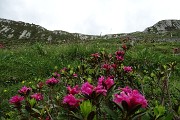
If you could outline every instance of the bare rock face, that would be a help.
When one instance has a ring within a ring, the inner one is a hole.
[[[152,26],[145,29],[144,32],[147,33],[149,32],[154,33],[163,33],[168,31],[179,30],[180,30],[180,20],[163,20],[161,21],[160,21]]]

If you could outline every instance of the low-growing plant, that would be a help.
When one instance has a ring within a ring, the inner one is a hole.
[[[10,111],[4,115],[8,119],[37,119],[44,120],[65,119],[72,120],[76,119],[81,120],[100,120],[113,119],[132,120],[138,119],[157,120],[166,119],[164,120],[178,119],[180,114],[179,112],[180,108],[178,93],[179,87],[173,89],[177,90],[174,93],[170,87],[170,78],[174,71],[176,71],[177,62],[172,62],[164,65],[163,62],[157,63],[153,63],[150,58],[158,56],[157,54],[151,55],[150,51],[145,49],[139,53],[139,58],[145,57],[144,61],[130,61],[129,65],[125,62],[128,49],[126,45],[122,45],[122,48],[118,49],[115,53],[109,53],[103,49],[97,53],[91,54],[91,56],[86,58],[82,58],[80,53],[81,51],[83,55],[83,51],[77,48],[71,48],[75,52],[74,57],[79,56],[81,63],[73,67],[69,65],[61,69],[55,67],[51,75],[47,80],[39,79],[32,82],[32,84],[23,84],[20,90],[18,90],[16,95],[10,98],[9,102],[14,110]],[[38,44],[33,47],[35,51],[37,51],[40,56],[47,56],[49,51],[44,49],[45,48]],[[72,54],[69,50],[69,55]]]

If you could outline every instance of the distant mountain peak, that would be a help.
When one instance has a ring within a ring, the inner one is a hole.
[[[169,31],[180,30],[180,20],[170,19],[168,20],[162,20],[158,22],[152,26],[145,29],[144,32],[159,33],[163,33]]]

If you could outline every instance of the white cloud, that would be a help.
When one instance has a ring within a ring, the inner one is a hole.
[[[48,29],[53,30],[64,30],[70,32],[76,32],[88,34],[100,34],[102,31],[102,34],[115,33],[131,32],[144,30],[145,28],[154,24],[158,21],[164,19],[180,19],[180,14],[177,13],[180,11],[179,0],[0,0],[0,17],[10,19],[23,21],[40,25]]]

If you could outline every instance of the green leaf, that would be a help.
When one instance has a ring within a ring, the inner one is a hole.
[[[165,107],[161,105],[157,106],[154,108],[154,114],[158,117],[164,114],[165,112]]]
[[[179,116],[180,114],[180,105],[178,108],[177,114],[178,113]]]
[[[36,105],[36,101],[33,97],[33,99],[30,99],[29,102],[30,106],[33,107],[34,107],[35,103]]]
[[[90,113],[95,110],[95,108],[89,100],[85,100],[87,101],[83,101],[80,105],[80,110],[84,118],[87,118]]]
[[[33,111],[39,114],[41,114],[40,111],[34,108],[32,108]]]
[[[111,118],[115,120],[118,116],[117,112],[116,112],[112,110],[107,106],[104,106],[103,109],[105,112],[111,116],[113,117]]]
[[[133,114],[132,120],[135,120],[140,117],[146,114],[146,111],[143,111],[138,113],[134,115]]]
[[[80,116],[79,116],[72,111],[71,110],[72,115],[69,115],[77,119],[77,120],[81,120],[84,119]],[[67,116],[66,115],[66,117],[67,117]]]
[[[173,114],[168,114],[165,118],[164,120],[172,120],[173,118]]]

